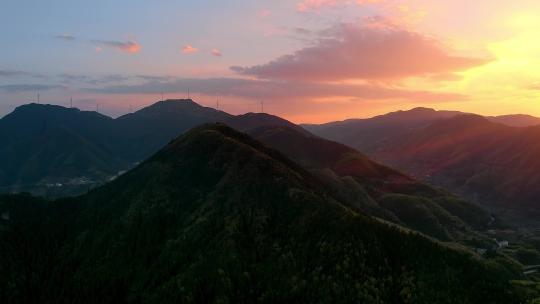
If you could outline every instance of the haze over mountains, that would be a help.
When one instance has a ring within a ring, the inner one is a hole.
[[[354,120],[315,126],[308,125],[304,127],[319,135],[354,147],[382,162],[397,168],[420,179],[448,188],[484,205],[518,209],[534,217],[539,210],[540,189],[537,185],[540,178],[540,164],[538,157],[540,150],[540,126],[522,126],[534,123],[535,119],[525,118],[528,123],[524,123],[524,116],[482,117],[477,115],[422,109],[415,109],[408,111],[397,112],[365,120]]]
[[[367,149],[366,152],[376,148],[379,143],[399,137],[403,134],[406,134],[409,130],[424,127],[435,121],[450,118],[459,115],[475,115],[456,111],[446,111],[442,110],[438,111],[430,108],[415,108],[407,111],[399,111],[364,119],[353,119],[316,125],[317,124],[306,124],[302,126],[315,134],[341,142],[359,149]],[[510,126],[521,127],[540,125],[540,118],[526,115],[505,115],[501,116],[489,116],[485,119]]]

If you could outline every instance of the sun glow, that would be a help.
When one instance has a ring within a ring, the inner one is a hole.
[[[491,60],[487,63],[462,72],[455,73],[455,77],[462,77],[458,80],[442,81],[437,90],[459,93],[468,96],[468,100],[442,105],[440,107],[451,107],[473,112],[489,114],[503,114],[509,112],[521,112],[536,115],[540,115],[540,40],[538,36],[540,29],[540,15],[535,13],[519,13],[513,15],[505,21],[501,23],[504,27],[501,31],[504,37],[496,39],[490,42],[484,42],[483,46]],[[417,85],[427,89],[434,84],[425,79],[417,80],[407,81],[407,86]],[[458,45],[475,45],[475,43],[461,40]]]

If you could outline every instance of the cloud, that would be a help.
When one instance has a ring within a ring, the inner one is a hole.
[[[76,37],[70,34],[62,34],[54,36],[54,38],[63,40],[70,41],[76,40]]]
[[[205,79],[189,78],[181,78],[169,82],[153,81],[132,85],[120,85],[85,89],[90,92],[105,94],[158,94],[162,92],[169,93],[183,93],[189,88],[191,92],[206,95],[213,95],[217,94],[248,99],[254,99],[265,98],[275,100],[276,102],[288,100],[304,100],[312,98],[337,97],[352,97],[367,100],[379,100],[402,99],[418,102],[438,101],[437,102],[465,100],[467,97],[459,94],[443,93],[423,91],[415,91],[369,84],[360,85],[350,84],[331,84],[323,83],[244,79],[240,78],[209,78]]]
[[[247,67],[232,66],[232,70],[242,75],[255,76],[261,79],[292,79],[308,81],[335,81],[353,79],[376,80],[385,80],[437,74],[445,74],[464,70],[487,63],[489,59],[453,55],[438,41],[415,32],[410,31],[389,23],[381,18],[373,18],[360,22],[342,24],[321,32],[313,44],[288,55],[282,56],[266,64]]]
[[[258,18],[263,19],[264,19],[270,16],[271,15],[271,11],[266,9],[267,10],[264,10],[260,11],[257,15]]]
[[[43,91],[62,88],[64,87],[57,85],[53,85],[31,84],[13,84],[11,85],[0,85],[0,90],[2,90],[8,93],[30,92]]]
[[[530,90],[536,91],[540,91],[540,82],[533,82],[529,84],[524,87],[525,89]]]
[[[174,78],[171,76],[167,76],[149,75],[136,75],[135,77],[148,81],[169,81]]]
[[[297,4],[297,11],[300,12],[306,12],[312,10],[320,9],[326,7],[334,7],[346,1],[332,0],[305,0]]]
[[[342,6],[355,5],[361,6],[363,5],[380,3],[386,0],[304,0],[298,3],[296,7],[298,12],[303,13],[311,11],[317,11],[326,8],[333,8]]]
[[[44,78],[45,76],[41,74],[37,73],[15,70],[0,70],[0,78],[10,78],[25,77],[40,78]]]
[[[194,46],[187,44],[189,45],[185,45],[182,49],[182,52],[185,54],[190,54],[197,53],[199,51],[198,48],[192,47]]]
[[[306,28],[300,27],[296,27],[292,29],[293,32],[299,35],[310,35],[314,32]]]
[[[28,75],[28,73],[20,71],[8,70],[0,70],[0,77],[7,77],[5,78],[11,77],[15,77]]]
[[[100,52],[103,48],[110,48],[119,50],[123,52],[133,54],[133,53],[137,53],[141,50],[142,46],[138,43],[134,41],[128,41],[124,42],[122,41],[100,40],[94,40],[90,41],[95,45],[96,45],[96,51]]]
[[[82,84],[97,85],[115,83],[126,82],[128,81],[133,77],[121,75],[116,74],[92,76],[79,74],[69,74],[65,73],[57,76],[62,83],[69,84]]]
[[[221,57],[222,55],[221,51],[217,49],[213,49],[211,52],[211,56],[212,55],[216,57]]]

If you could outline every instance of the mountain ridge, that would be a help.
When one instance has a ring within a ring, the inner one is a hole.
[[[41,195],[52,196],[76,194],[116,176],[151,155],[172,139],[191,128],[201,124],[220,121],[232,124],[239,129],[244,129],[259,125],[295,125],[285,120],[268,114],[257,113],[236,116],[197,104],[192,99],[163,100],[133,113],[127,114],[114,119],[99,113],[52,105],[32,104],[21,106],[0,120],[0,142],[5,143],[0,149],[0,188],[4,191],[32,191]],[[62,136],[73,137],[89,146],[86,154],[72,152],[70,157],[78,164],[80,174],[71,174],[67,176],[50,175],[46,172],[59,172],[65,166],[63,159],[40,159],[45,152],[41,146],[32,146],[32,142],[37,142],[45,130],[60,141],[48,145],[51,154],[64,155],[67,151],[76,147],[64,145],[61,140]],[[36,163],[50,163],[49,169],[29,166],[25,171],[17,172],[23,166],[15,164],[29,163],[33,157]],[[95,163],[96,159],[108,160],[108,167],[99,166]],[[73,182],[78,185],[72,187]]]
[[[314,131],[317,135],[344,143],[363,151],[372,158],[409,174],[417,178],[448,189],[482,205],[506,213],[511,210],[518,213],[510,215],[515,223],[537,226],[539,222],[533,218],[540,208],[535,202],[540,198],[540,193],[535,184],[539,179],[540,164],[534,156],[539,154],[540,126],[524,126],[518,127],[501,124],[489,117],[467,114],[463,114],[444,119],[438,119],[407,127],[402,124],[383,123],[379,124],[372,121],[377,127],[353,128],[349,131],[350,137],[344,137],[339,134],[327,133]]]
[[[0,276],[0,292],[9,303],[53,301],[94,303],[181,302],[193,303],[246,301],[271,303],[295,301],[331,303],[368,302],[414,302],[445,303],[450,299],[464,303],[483,301],[513,303],[522,299],[510,285],[509,280],[521,277],[517,268],[502,257],[485,260],[467,250],[449,247],[418,234],[383,224],[345,206],[324,189],[311,174],[278,152],[252,139],[247,135],[221,125],[205,125],[178,137],[163,149],[121,177],[80,197],[47,202],[14,196],[0,196],[0,212],[9,212],[10,220],[0,222],[0,269],[10,276]],[[24,268],[34,275],[25,277]]]

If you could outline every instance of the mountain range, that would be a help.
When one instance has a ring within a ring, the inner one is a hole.
[[[523,276],[520,265],[497,251],[481,256],[455,243],[444,244],[421,234],[370,216],[355,207],[327,182],[310,171],[317,169],[330,170],[337,176],[353,176],[351,182],[367,182],[367,196],[355,199],[365,206],[371,194],[383,190],[381,180],[391,180],[389,187],[416,182],[396,171],[374,163],[350,148],[314,137],[289,127],[251,131],[268,144],[221,124],[210,124],[196,128],[173,140],[155,154],[116,179],[81,196],[50,200],[32,197],[26,194],[0,196],[0,293],[4,303],[265,303],[290,302],[348,303],[522,303],[531,295],[518,289]],[[303,166],[267,145],[279,145],[277,138],[289,138],[288,132],[307,145],[315,142],[325,144],[320,151],[337,149],[337,153],[307,155],[292,148],[286,153],[308,165]],[[342,172],[341,161],[360,164]],[[389,198],[384,205],[403,204],[407,202]]]
[[[537,156],[540,155],[540,125],[528,126],[534,121],[530,117],[525,119],[531,122],[524,125],[524,116],[483,117],[478,115],[418,108],[408,111],[403,111],[363,120],[355,120],[318,125],[305,125],[304,127],[320,136],[349,145],[362,151],[371,157],[419,179],[444,187],[485,206],[497,208],[501,212],[517,211],[528,218],[527,223],[539,223],[536,219],[540,208],[538,204],[540,197],[540,163]]]
[[[159,102],[135,112],[113,119],[95,112],[90,112],[50,105],[30,104],[19,107],[0,120],[0,192],[18,192],[25,191],[48,196],[56,196],[81,193],[112,178],[153,154],[176,136],[200,124],[221,121],[241,130],[249,129],[254,126],[275,125],[289,125],[295,128],[301,128],[283,119],[270,115],[254,113],[236,116],[199,105],[191,100],[167,100]]]
[[[30,129],[28,137],[18,136],[21,146],[28,147],[28,142],[42,140],[47,145],[33,147],[29,155],[15,153],[3,160],[7,164],[13,164],[13,170],[23,168],[11,176],[19,176],[16,182],[49,183],[44,186],[27,188],[36,194],[45,194],[52,197],[83,193],[96,186],[114,178],[156,152],[179,134],[205,122],[221,121],[279,151],[325,182],[332,192],[351,207],[365,213],[418,231],[443,241],[480,242],[481,247],[489,247],[490,241],[476,232],[505,226],[498,218],[470,203],[455,196],[447,191],[431,187],[395,170],[373,161],[363,154],[347,146],[315,136],[299,126],[278,117],[263,113],[251,113],[235,116],[214,109],[203,107],[190,100],[169,100],[154,104],[137,112],[114,119],[109,118],[94,112],[86,112],[54,106],[32,104],[19,108],[2,120],[17,122],[7,126],[14,132],[18,132],[17,127],[24,125]],[[47,125],[50,133],[55,134],[56,142],[43,135],[42,125]],[[22,164],[35,163],[48,166],[34,166],[27,169],[16,161]],[[11,192],[20,190],[16,183]],[[78,138],[87,145],[77,144]],[[78,155],[71,151],[85,151]]]
[[[167,100],[118,118],[56,106],[33,104],[22,106],[0,120],[0,139],[5,143],[0,150],[0,179],[5,193],[28,191],[46,198],[22,194],[0,194],[0,274],[0,296],[9,302],[196,302],[284,302],[302,299],[309,302],[476,303],[481,299],[495,303],[518,303],[540,295],[534,267],[540,263],[540,238],[512,227],[525,222],[507,216],[507,210],[534,211],[534,201],[507,201],[536,193],[534,140],[539,126],[508,126],[523,124],[522,116],[504,116],[505,124],[493,121],[497,118],[419,108],[362,120],[300,126],[266,113],[250,113],[237,116],[201,106],[191,100]],[[493,167],[486,173],[481,165],[507,159],[518,164]]]

